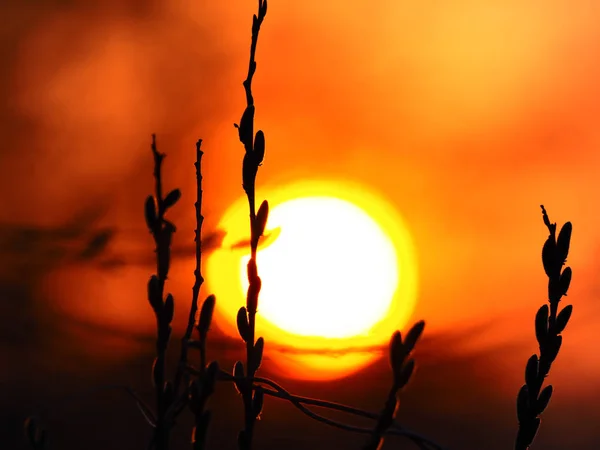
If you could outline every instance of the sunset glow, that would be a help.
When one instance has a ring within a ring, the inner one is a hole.
[[[251,434],[253,449],[282,450],[365,448],[374,433],[345,432],[339,424],[373,430],[378,421],[319,406],[319,399],[380,415],[396,379],[389,344],[394,330],[400,330],[405,344],[410,326],[423,319],[426,328],[409,358],[416,363],[408,384],[401,389],[396,419],[407,435],[387,437],[383,449],[414,445],[405,438],[430,437],[444,449],[497,450],[513,449],[524,407],[533,413],[532,390],[547,407],[531,449],[599,449],[600,354],[597,350],[600,321],[600,1],[457,0],[453,1],[269,1],[269,12],[255,43],[257,0],[215,2],[164,0],[41,1],[3,0],[0,7],[1,106],[2,146],[0,153],[0,359],[1,413],[0,448],[26,449],[23,419],[35,416],[52,447],[63,450],[129,448],[189,445],[190,439],[216,449],[235,447],[263,398],[263,407]],[[254,338],[264,337],[261,365],[236,328],[236,313],[245,305],[250,232],[249,207],[245,193],[264,139],[265,151],[256,178],[256,208],[267,199],[271,216],[258,246],[257,271],[262,280]],[[572,281],[556,312],[572,304],[572,315],[543,324],[550,289],[567,281],[550,283],[542,249],[551,232],[542,219],[542,203],[552,223],[574,225],[566,266],[572,268]],[[245,375],[254,374],[254,397],[221,373],[213,395],[200,405],[192,398],[184,410],[174,409],[188,394],[208,393],[204,368],[214,361],[229,375],[240,360]],[[162,214],[177,231],[157,234],[148,196],[164,197],[177,188],[182,196]],[[557,347],[561,347],[546,378],[532,356]],[[189,322],[204,309],[207,320],[213,293],[217,301],[207,335]],[[169,267],[160,304],[152,276],[164,270]],[[561,337],[549,345],[541,338],[562,327]],[[151,146],[153,133],[161,155],[160,171]],[[541,389],[521,388],[539,376]],[[206,441],[195,436],[208,424]],[[307,417],[321,414],[329,425]]]
[[[288,376],[302,372],[302,377],[328,379],[343,376],[368,364],[376,355],[366,352],[353,353],[358,349],[371,348],[387,341],[391,332],[407,323],[415,302],[416,263],[408,234],[388,205],[359,187],[337,185],[333,183],[303,183],[263,193],[272,206],[267,229],[258,253],[259,274],[263,280],[257,319],[257,335],[263,335],[271,349],[277,349],[284,355],[273,359]],[[228,232],[222,248],[208,260],[207,277],[211,290],[217,295],[220,318],[218,325],[236,337],[235,314],[244,303],[247,286],[246,266],[249,256],[248,246],[235,245],[248,238],[247,202],[241,198],[224,216],[219,226]]]
[[[259,252],[262,277],[265,281],[261,294],[260,313],[269,321],[285,330],[298,335],[334,338],[346,338],[368,333],[371,326],[387,313],[398,283],[398,271],[397,258],[391,241],[371,218],[351,203],[330,197],[304,197],[283,203],[272,210],[269,220],[269,228],[281,230],[273,242]],[[249,258],[242,258],[240,266],[241,281],[245,292],[248,286],[246,265]]]

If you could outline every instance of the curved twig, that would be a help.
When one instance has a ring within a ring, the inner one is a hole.
[[[331,426],[348,431],[364,434],[369,434],[373,431],[369,428],[358,427],[349,425],[324,417],[305,407],[304,405],[310,405],[338,411],[373,420],[378,420],[379,416],[378,414],[352,407],[342,404],[323,400],[300,396],[292,394],[276,382],[266,378],[258,377],[254,377],[253,382],[267,385],[272,387],[272,389],[261,387],[265,395],[267,395],[289,401],[304,414],[316,420]],[[419,434],[409,430],[394,421],[394,423],[386,433],[387,435],[403,436],[409,439],[422,448],[426,448],[425,445],[436,450],[445,450],[442,446]],[[220,371],[219,376],[219,381],[234,381],[234,377],[226,371]],[[253,385],[254,391],[259,386]]]

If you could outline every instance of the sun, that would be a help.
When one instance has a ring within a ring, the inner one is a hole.
[[[257,334],[265,338],[267,348],[282,353],[272,360],[284,374],[298,378],[325,379],[338,378],[363,367],[377,356],[370,350],[387,342],[392,332],[408,322],[416,301],[416,260],[409,233],[393,207],[363,187],[347,183],[317,182],[313,181],[267,189],[258,193],[258,199],[266,198],[270,205],[269,221],[257,253],[257,261],[262,283],[257,316]],[[228,232],[221,248],[207,260],[206,276],[209,288],[217,297],[217,325],[232,336],[237,336],[235,323],[237,311],[245,302],[245,295],[248,285],[246,267],[249,256],[247,241],[249,234],[247,202],[243,197],[227,211],[217,227]]]
[[[313,336],[327,338],[347,338],[368,334],[372,326],[385,316],[390,307],[398,282],[398,270],[397,257],[393,243],[381,228],[366,212],[350,202],[335,197],[304,197],[286,201],[271,209],[267,230],[276,231],[276,236],[261,249],[257,255],[264,286],[261,291],[260,312],[264,319],[291,333],[302,336]],[[246,267],[249,257],[241,258],[239,267],[240,279],[245,292],[248,286]]]

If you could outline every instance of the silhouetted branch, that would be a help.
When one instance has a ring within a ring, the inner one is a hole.
[[[174,205],[179,199],[181,195],[178,189],[173,190],[163,198],[162,188],[161,167],[165,155],[158,152],[156,144],[156,136],[152,135],[152,150],[154,161],[155,196],[148,196],[145,205],[145,216],[147,225],[155,241],[156,249],[157,273],[151,277],[148,286],[148,296],[149,302],[153,309],[157,320],[157,334],[156,349],[157,353],[152,370],[152,377],[156,395],[157,412],[156,417],[156,424],[151,446],[159,450],[168,450],[168,445],[170,425],[165,421],[166,411],[173,399],[174,394],[172,382],[166,380],[165,368],[166,352],[172,329],[170,325],[173,319],[174,307],[173,295],[169,294],[164,298],[164,288],[170,266],[170,249],[175,226],[164,218],[166,210]]]
[[[238,329],[242,338],[246,344],[246,367],[238,360],[234,367],[234,376],[236,380],[235,386],[241,393],[244,405],[244,429],[238,434],[238,446],[240,450],[250,450],[252,446],[253,430],[256,419],[262,411],[263,395],[262,390],[253,391],[251,380],[261,364],[264,342],[262,336],[255,341],[255,318],[257,310],[258,298],[261,287],[261,280],[258,274],[256,260],[258,242],[264,231],[268,214],[268,205],[266,201],[261,205],[257,216],[255,206],[255,182],[258,169],[263,160],[265,151],[265,141],[263,132],[259,130],[254,136],[254,114],[255,110],[251,87],[253,77],[256,70],[255,54],[260,27],[267,13],[267,0],[258,0],[258,15],[253,15],[252,36],[248,72],[247,76],[243,83],[245,91],[247,104],[239,124],[234,124],[238,131],[240,141],[244,146],[245,151],[242,168],[242,184],[248,198],[250,214],[250,224],[251,234],[250,245],[251,255],[248,264],[248,278],[249,284],[245,308],[239,308],[237,319]]]
[[[204,281],[201,271],[201,261],[202,249],[201,232],[204,219],[201,209],[202,207],[202,178],[201,163],[203,152],[201,149],[202,140],[200,138],[196,144],[196,160],[195,164],[196,174],[197,198],[195,204],[196,225],[194,241],[195,243],[195,268],[194,273],[195,281],[192,290],[192,300],[189,313],[187,325],[184,335],[181,340],[181,352],[180,363],[175,377],[174,390],[178,394],[182,380],[186,386],[189,384],[189,377],[187,373],[184,369],[188,361],[188,343],[191,338],[195,323],[198,309],[198,300],[200,289]],[[201,367],[204,368],[206,364],[205,357],[205,347],[202,352]]]
[[[357,427],[327,418],[312,411],[303,405],[309,405],[327,409],[334,410],[376,421],[380,419],[382,415],[357,408],[334,402],[295,395],[291,393],[274,381],[266,378],[258,377],[254,377],[252,380],[252,390],[260,389],[266,395],[281,399],[291,403],[304,414],[318,421],[334,427],[348,431],[364,434],[372,434],[373,430],[370,428]],[[419,434],[409,430],[399,424],[393,420],[391,426],[383,432],[386,435],[403,436],[411,440],[416,444],[421,446],[425,445],[436,450],[445,450],[442,446]],[[236,378],[227,372],[220,370],[218,374],[218,381],[237,382]],[[194,375],[200,375],[200,370],[188,365],[187,370]],[[263,384],[272,387],[273,389],[266,388],[258,384]]]
[[[413,359],[407,359],[413,350],[424,329],[425,321],[419,321],[409,330],[403,341],[401,332],[397,331],[393,334],[389,346],[389,357],[391,366],[393,370],[393,382],[384,407],[371,434],[370,438],[362,450],[378,450],[382,447],[385,432],[393,425],[398,406],[398,395],[400,391],[409,381],[414,371],[415,363]]]
[[[532,355],[526,364],[525,383],[521,388],[517,397],[517,412],[519,427],[515,444],[515,450],[527,450],[535,438],[541,422],[539,416],[546,408],[554,391],[552,385],[548,385],[542,391],[542,385],[550,370],[552,364],[558,355],[562,342],[561,334],[570,319],[573,307],[569,304],[558,313],[558,305],[562,297],[566,295],[571,282],[572,270],[568,267],[561,271],[566,262],[570,245],[572,224],[567,221],[556,238],[556,223],[551,223],[545,209],[542,204],[543,220],[549,231],[549,236],[543,245],[542,254],[543,267],[548,278],[548,296],[550,308],[545,304],[538,310],[535,320],[535,330],[541,356]]]

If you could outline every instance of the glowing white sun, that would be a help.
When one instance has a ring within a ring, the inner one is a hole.
[[[258,312],[264,319],[293,334],[304,336],[317,336],[327,338],[345,338],[368,334],[371,327],[387,315],[398,284],[398,262],[393,242],[370,216],[360,208],[346,201],[329,197],[305,197],[287,201],[274,207],[270,213],[267,230],[276,230],[276,237],[258,252],[257,259],[260,275],[263,280]],[[246,257],[241,259],[239,269],[243,290],[247,289]]]

